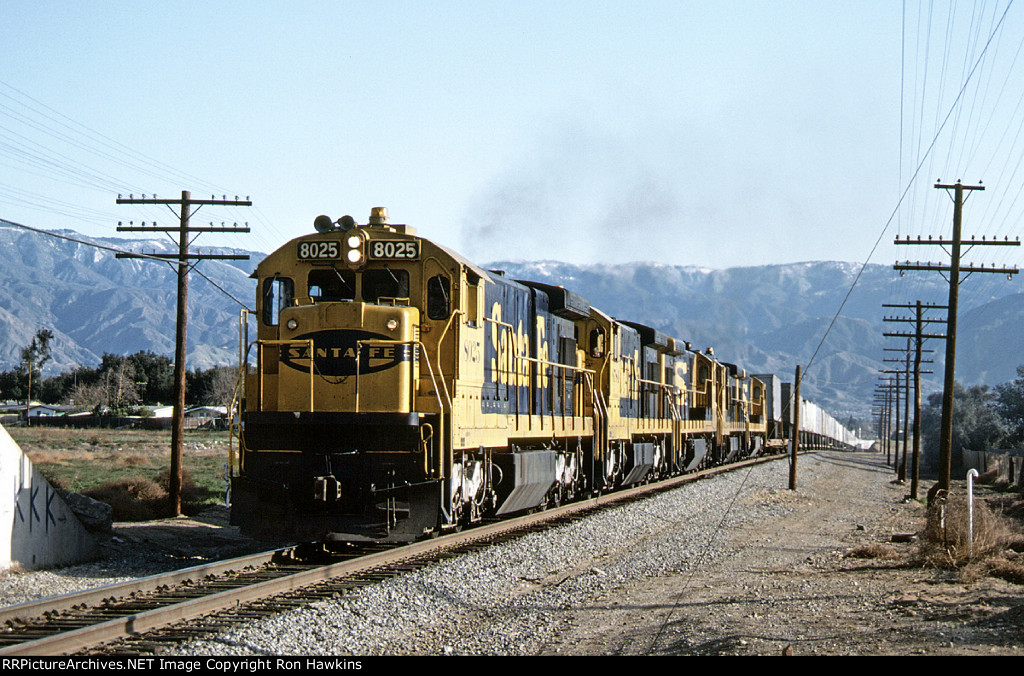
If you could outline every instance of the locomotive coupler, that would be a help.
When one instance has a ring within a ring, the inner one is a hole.
[[[340,482],[333,476],[321,476],[319,477],[314,477],[314,485],[313,496],[315,500],[326,503],[337,501],[341,496],[342,492]]]

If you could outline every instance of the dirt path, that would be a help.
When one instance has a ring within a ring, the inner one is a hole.
[[[543,646],[542,654],[619,655],[683,654],[782,655],[1020,654],[1024,641],[1024,588],[991,578],[967,586],[945,571],[905,566],[916,545],[889,543],[893,534],[915,533],[924,526],[924,506],[903,500],[907,487],[892,483],[882,455],[867,453],[825,453],[801,457],[798,492],[783,490],[757,493],[733,511],[761,502],[783,503],[793,508],[741,528],[722,527],[719,536],[728,543],[729,556],[623,587],[590,607],[573,609],[557,639]],[[872,543],[886,543],[901,556],[896,559],[864,559],[845,556],[851,549]]]

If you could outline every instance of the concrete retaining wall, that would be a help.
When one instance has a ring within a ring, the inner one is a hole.
[[[0,425],[0,570],[16,566],[29,570],[73,564],[89,559],[95,554],[96,542],[54,490],[36,469],[4,428]]]

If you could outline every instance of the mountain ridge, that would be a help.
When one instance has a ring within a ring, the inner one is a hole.
[[[897,347],[883,332],[912,331],[912,326],[883,322],[883,316],[895,312],[881,307],[894,296],[893,271],[888,265],[832,260],[716,269],[693,264],[637,263],[579,265],[557,261],[498,261],[480,267],[503,270],[507,277],[565,286],[616,318],[646,324],[699,348],[713,347],[719,359],[740,365],[752,373],[773,373],[790,382],[797,364],[805,366],[803,393],[842,420],[851,415],[867,420],[880,371],[887,368],[885,347]],[[43,371],[49,375],[78,364],[96,366],[105,352],[129,354],[143,349],[169,356],[173,351],[177,275],[173,266],[139,259],[117,259],[112,251],[12,227],[0,227],[0,369],[16,368],[20,350],[44,326],[54,332],[53,360]],[[1024,341],[1013,328],[1024,323],[1024,295],[1003,280],[975,279],[961,300],[957,379],[966,384],[996,384],[1014,379],[1017,364],[1024,362]],[[205,246],[202,250],[250,254],[250,261],[204,261],[199,269],[208,279],[191,274],[189,297],[188,368],[206,367],[237,361],[238,309],[254,305],[255,283],[248,275],[265,253]],[[116,249],[171,251],[177,246],[168,240],[95,238],[64,230],[58,234]],[[916,275],[914,293],[924,302],[945,304],[948,287],[940,275]],[[931,341],[934,374],[925,381],[933,391],[941,381],[943,349],[939,341]]]

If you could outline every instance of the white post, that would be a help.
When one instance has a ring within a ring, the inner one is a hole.
[[[968,518],[968,538],[969,558],[973,558],[973,481],[975,477],[979,477],[976,469],[972,468],[967,473]]]

